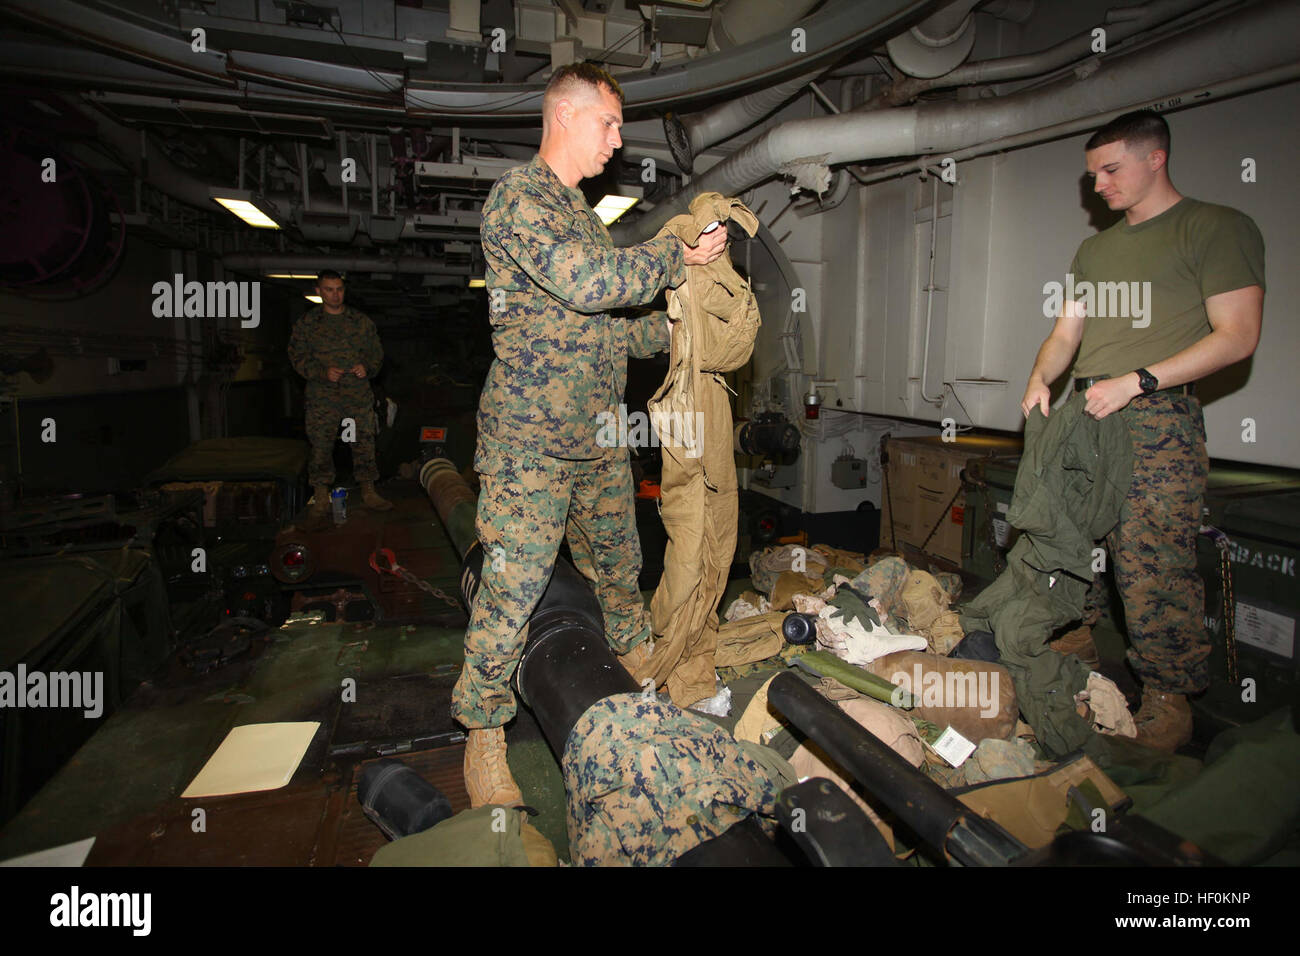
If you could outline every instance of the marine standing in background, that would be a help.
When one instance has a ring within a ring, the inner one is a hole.
[[[452,715],[469,730],[464,769],[472,805],[521,803],[521,795],[507,767],[503,725],[515,715],[516,703],[509,684],[526,640],[528,619],[544,591],[566,533],[577,569],[590,581],[604,613],[606,638],[629,670],[642,660],[651,625],[638,586],[641,557],[627,447],[605,448],[598,443],[601,413],[615,414],[626,385],[626,357],[648,357],[669,347],[670,327],[663,311],[635,320],[610,317],[609,309],[641,305],[686,280],[686,265],[711,263],[725,250],[726,229],[715,230],[693,248],[669,236],[619,250],[576,186],[584,179],[598,175],[621,144],[622,92],[615,80],[593,64],[573,64],[554,72],[544,95],[542,143],[533,160],[500,176],[484,204],[481,227],[495,356],[480,398],[475,468],[480,477],[476,530],[484,551],[482,577],[465,640],[465,663],[453,692]]]
[[[322,270],[315,286],[322,303],[309,311],[294,325],[288,351],[293,368],[306,379],[305,406],[306,432],[311,445],[309,475],[315,497],[309,520],[322,523],[330,511],[330,488],[334,481],[333,448],[343,418],[351,418],[355,423],[355,442],[351,442],[354,478],[361,483],[363,505],[373,510],[389,510],[393,506],[374,489],[378,474],[374,450],[376,422],[369,379],[378,373],[383,361],[383,351],[375,326],[365,314],[344,305],[344,280],[335,270]]]
[[[1264,244],[1254,221],[1237,210],[1182,197],[1168,178],[1169,130],[1164,118],[1150,110],[1122,115],[1097,131],[1085,144],[1086,166],[1102,199],[1125,218],[1082,243],[1070,268],[1075,285],[1109,283],[1148,289],[1146,313],[1137,322],[1127,315],[1087,314],[1083,303],[1066,299],[1053,330],[1039,351],[1021,406],[1027,416],[1035,405],[1048,415],[1051,384],[1075,356],[1075,390],[1086,391],[1085,413],[1098,420],[1119,413],[1133,439],[1133,478],[1117,524],[1107,541],[1130,641],[1129,662],[1143,684],[1142,705],[1136,716],[1139,742],[1170,752],[1189,741],[1193,732],[1188,696],[1208,688],[1210,643],[1203,624],[1203,585],[1196,568],[1196,549],[1208,472],[1203,415],[1193,388],[1194,381],[1253,355],[1260,336],[1264,290]]]

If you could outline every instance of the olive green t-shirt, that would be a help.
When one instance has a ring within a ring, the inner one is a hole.
[[[1114,377],[1158,363],[1183,350],[1211,332],[1204,300],[1212,296],[1254,285],[1264,287],[1264,244],[1258,228],[1247,215],[1228,207],[1183,198],[1163,213],[1131,227],[1124,219],[1082,243],[1071,266],[1074,294],[1067,279],[1065,298],[1083,302],[1086,318],[1073,374],[1077,377],[1108,375]]]

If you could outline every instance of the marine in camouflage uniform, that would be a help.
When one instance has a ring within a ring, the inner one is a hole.
[[[650,302],[666,287],[685,281],[683,246],[671,236],[619,250],[578,189],[566,186],[539,155],[528,164],[505,173],[492,188],[483,210],[482,240],[487,267],[486,283],[495,356],[480,398],[476,463],[480,486],[476,527],[485,556],[482,580],[466,636],[465,665],[453,694],[453,716],[468,728],[497,727],[515,715],[515,701],[509,683],[526,638],[525,625],[546,586],[563,537],[567,534],[577,568],[591,581],[604,612],[607,638],[617,653],[624,653],[650,635],[650,625],[637,584],[641,563],[628,449],[600,447],[601,414],[616,416],[626,383],[626,357],[647,357],[668,348],[669,336],[663,311],[633,320],[611,317],[607,310]]]
[[[356,422],[355,442],[351,444],[354,476],[358,482],[372,482],[378,479],[374,448],[376,424],[369,378],[378,373],[383,361],[383,350],[375,327],[370,319],[359,311],[344,305],[340,314],[330,314],[322,304],[306,312],[293,328],[288,351],[293,368],[306,379],[305,402],[305,426],[311,449],[308,478],[313,486],[329,486],[334,482],[333,448],[343,418],[351,418]],[[337,382],[330,382],[328,372],[332,366],[345,372]],[[351,370],[358,365],[364,366],[365,377],[357,377]]]

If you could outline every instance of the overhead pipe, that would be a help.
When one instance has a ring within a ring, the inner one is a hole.
[[[1025,133],[996,140],[948,153],[944,156],[958,163],[968,159],[1036,144],[1095,129],[1138,107],[1130,104],[1102,113],[1088,116]],[[1213,89],[1197,86],[1161,98],[1163,103],[1176,102],[1180,105],[1163,110],[1170,113],[1192,105],[1201,105],[1212,99],[1220,100],[1300,79],[1300,61],[1213,85]],[[941,173],[935,166],[935,156],[929,155],[913,160],[878,168],[860,178],[865,186],[906,175],[930,171],[937,176]]]
[[[834,171],[830,185],[826,192],[807,201],[795,204],[793,210],[798,217],[804,218],[831,210],[842,204],[850,193],[853,181],[865,184],[864,177],[851,166],[847,165]],[[844,80],[840,85],[840,106],[830,111],[838,115],[851,109],[855,88],[860,90],[866,81],[858,78]]]
[[[877,0],[871,4],[855,0],[830,0],[815,13],[799,22],[805,43],[795,50],[790,31],[765,32],[759,39],[706,56],[618,75],[625,96],[624,109],[628,112],[736,92],[770,84],[834,62],[854,48],[877,42],[897,32],[903,24],[932,5],[930,0]],[[417,81],[408,85],[404,94],[409,116],[424,119],[482,119],[499,120],[540,114],[543,84],[451,84]]]
[[[312,254],[275,254],[233,253],[221,257],[224,268],[244,272],[281,273],[318,271],[323,268],[332,268],[354,272],[369,272],[403,274],[454,276],[469,276],[473,274],[470,266],[452,266],[437,258],[409,256],[393,257],[354,255]]]
[[[726,0],[719,6],[715,6],[706,46],[712,53],[736,48],[791,25],[803,17],[818,4],[818,0]]]
[[[921,377],[919,385],[919,392],[923,400],[933,405],[941,405],[944,397],[942,391],[936,396],[931,396],[926,393],[933,312],[933,300],[936,289],[935,282],[938,225],[940,205],[938,193],[939,177],[932,177],[932,210],[929,249],[928,279],[926,289],[927,300]]]
[[[371,215],[378,215],[379,211],[378,204],[378,160],[377,137],[375,133],[366,133],[368,145],[371,187]]]
[[[1093,55],[1093,30],[1089,29],[1048,49],[1035,53],[969,63],[938,76],[924,77],[911,76],[895,82],[858,108],[863,112],[910,103],[925,91],[1008,81],[1042,75]],[[1106,13],[1103,22],[1108,47],[1132,36],[1204,7],[1206,0],[1154,0],[1142,6],[1114,8]]]
[[[765,86],[834,62],[854,48],[881,41],[931,5],[931,0],[877,0],[871,4],[853,0],[831,0],[801,22],[807,46],[794,50],[789,31],[770,32],[750,42],[703,57],[618,75],[627,111],[658,107]],[[187,89],[186,98],[263,106],[292,114],[338,112],[358,120],[379,120],[389,124],[407,119],[534,120],[540,115],[545,84],[409,82],[402,92],[405,109],[376,102],[357,102],[356,91],[341,83],[321,85],[322,96],[301,96],[265,87],[234,90],[234,77],[191,71],[212,82],[209,86]],[[147,49],[173,39],[153,30],[136,32],[129,49],[89,34],[83,26],[85,7],[71,4],[50,4],[45,0],[10,0],[4,12],[14,18],[43,25],[56,36],[69,37],[84,45],[109,46],[122,58],[156,62]],[[88,73],[80,75],[93,89],[104,89],[108,83],[131,82],[140,93],[140,70],[126,70],[121,77]],[[170,75],[160,72],[153,91],[170,85]],[[316,61],[323,74],[337,65]],[[337,66],[340,76],[356,69]]]
[[[770,129],[641,218],[611,231],[617,244],[626,245],[647,239],[672,217],[688,210],[692,198],[707,190],[734,196],[780,172],[792,172],[797,165],[830,166],[873,159],[943,153],[1058,125],[1062,118],[1080,119],[1135,105],[1192,88],[1214,95],[1210,87],[1242,77],[1243,69],[1258,72],[1288,65],[1296,59],[1294,38],[1300,31],[1300,6],[1286,0],[1271,0],[1144,48],[1141,55],[1125,56],[1080,79],[1072,76],[1040,88],[984,102],[928,103],[909,108],[791,121]]]
[[[693,173],[693,160],[700,152],[717,143],[724,141],[767,117],[821,74],[821,68],[790,80],[730,102],[723,103],[706,110],[684,116],[669,111],[663,117],[665,134],[672,154],[682,171],[688,174]]]
[[[302,196],[302,206],[304,212],[311,212],[309,181],[309,171],[308,152],[305,144],[300,142],[296,144],[300,174],[300,181]]]
[[[96,111],[89,111],[85,114],[94,124],[98,141],[111,149],[130,172],[171,198],[201,209],[214,212],[218,209],[211,197],[211,185],[172,163],[143,130],[133,130],[123,126]],[[291,221],[290,210],[298,203],[304,211],[342,215],[347,210],[336,196],[312,196],[304,174],[299,194],[263,193],[259,200],[273,206],[281,222]],[[435,229],[419,229],[412,219],[404,223],[401,239],[460,238],[472,239],[478,232],[477,226],[454,227],[448,226]],[[294,147],[299,171],[308,168],[305,145],[298,142]],[[378,209],[377,187],[372,185],[372,214]],[[369,227],[366,216],[362,212],[360,224],[364,232]],[[261,178],[265,182],[265,149],[263,149]],[[396,215],[396,209],[390,208],[389,215]],[[372,154],[377,154],[377,147],[373,147]],[[394,200],[390,192],[390,205]]]
[[[969,56],[975,41],[975,25],[971,10],[980,0],[954,0],[908,30],[887,40],[886,47],[891,59],[900,70],[912,76],[921,77],[934,77],[949,73]]]

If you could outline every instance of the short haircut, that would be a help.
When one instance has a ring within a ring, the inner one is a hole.
[[[1170,133],[1168,125],[1163,117],[1151,110],[1140,110],[1121,115],[1097,130],[1085,144],[1085,150],[1089,151],[1108,144],[1122,141],[1128,150],[1135,152],[1141,147],[1145,147],[1148,153],[1156,149],[1163,150],[1168,156],[1170,148]]]
[[[544,123],[548,120],[557,100],[567,97],[572,97],[585,88],[597,91],[603,86],[608,88],[621,104],[625,102],[624,94],[619,84],[607,71],[591,62],[580,62],[562,66],[553,73],[546,87],[543,102]]]
[[[338,271],[331,269],[323,269],[318,274],[316,282],[318,286],[322,280],[329,279],[337,279],[343,282],[343,277]]]

